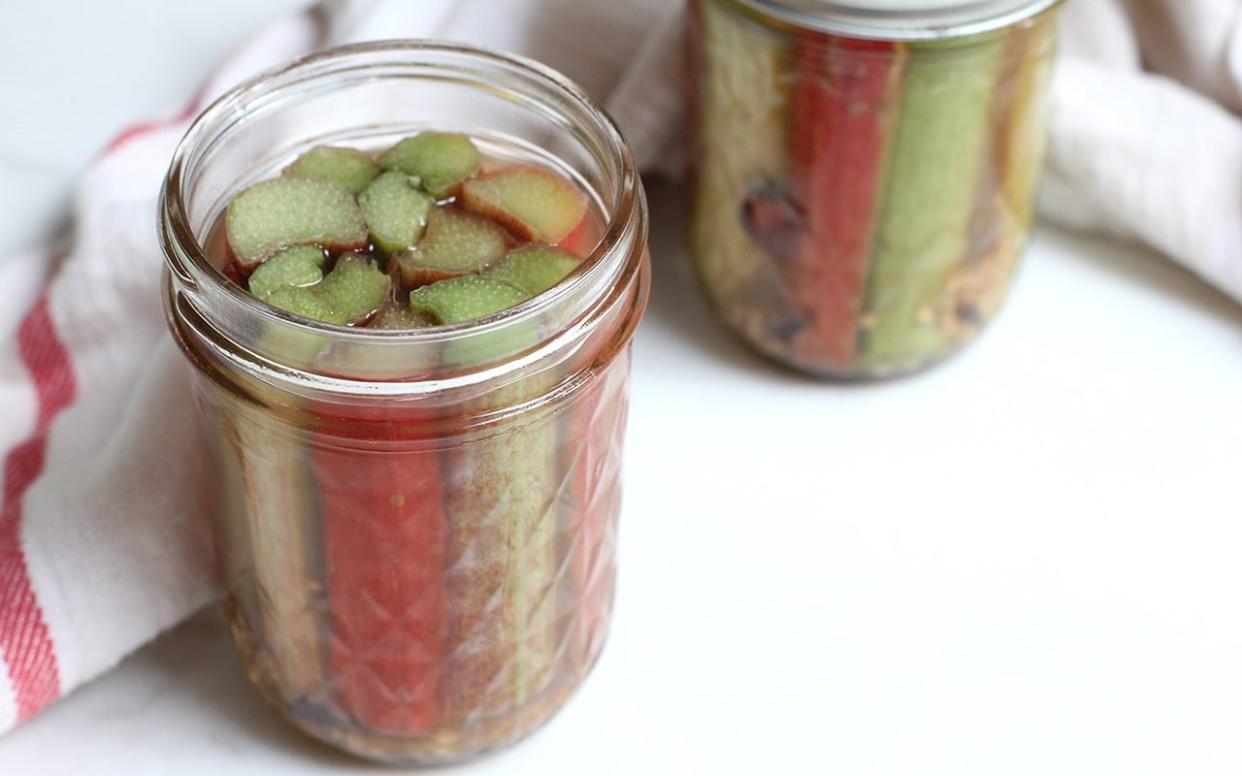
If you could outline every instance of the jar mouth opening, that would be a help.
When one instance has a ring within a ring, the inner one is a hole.
[[[1037,16],[1065,0],[731,0],[753,14],[807,30],[873,40],[900,42],[930,41],[966,37],[998,31]]]
[[[230,89],[200,113],[182,139],[173,155],[161,198],[160,230],[165,241],[166,262],[179,281],[193,289],[206,281],[251,315],[306,333],[330,336],[335,341],[402,345],[437,344],[459,339],[464,335],[480,335],[528,320],[600,283],[617,270],[607,259],[620,253],[638,230],[642,203],[641,185],[631,152],[615,122],[598,102],[565,75],[530,58],[446,41],[401,39],[352,44],[321,50],[264,71]],[[393,53],[404,58],[388,63],[396,66],[416,64],[422,59],[496,68],[548,90],[569,103],[579,119],[585,118],[589,131],[600,139],[616,167],[610,192],[587,189],[606,221],[600,241],[574,274],[555,288],[499,313],[465,323],[408,330],[380,330],[323,323],[295,315],[263,303],[227,278],[212,262],[192,224],[188,206],[195,165],[201,162],[207,150],[268,97],[274,83],[280,88],[332,74],[359,66],[349,64],[352,58]]]

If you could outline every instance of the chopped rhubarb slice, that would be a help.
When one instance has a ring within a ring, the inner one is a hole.
[[[591,255],[599,244],[602,236],[603,225],[588,212],[569,234],[556,243],[555,246],[581,257],[586,257]]]
[[[288,177],[321,179],[337,183],[356,195],[363,191],[380,173],[380,167],[369,155],[355,149],[326,146],[319,146],[298,157],[282,174]]]
[[[449,207],[441,207],[433,210],[428,219],[426,235],[417,247],[398,256],[396,262],[405,285],[412,288],[443,280],[479,272],[504,255],[508,242],[508,236],[504,230],[489,220]]]
[[[423,187],[430,193],[439,198],[455,195],[463,182],[475,175],[479,170],[481,159],[479,151],[468,137],[457,133],[424,132],[416,136],[403,140],[380,157],[380,164],[385,168],[398,170],[419,178]]]
[[[249,289],[252,295],[261,300],[265,301],[278,290],[284,288],[297,288],[315,285],[324,279],[325,252],[317,246],[300,246],[284,250],[266,261],[256,269],[249,279]]]
[[[273,292],[265,301],[272,306],[299,316],[313,320],[332,323],[336,322],[329,305],[310,288],[294,288],[286,287]]]
[[[524,239],[557,244],[577,227],[586,212],[587,204],[586,197],[565,179],[544,169],[528,166],[511,166],[490,172],[468,181],[462,186],[461,203],[464,208],[494,220]]]
[[[376,178],[357,199],[369,228],[372,241],[380,252],[387,255],[407,249],[419,241],[427,224],[428,214],[435,204],[434,200],[419,188],[417,182],[403,172],[389,171]]]
[[[398,331],[418,329],[436,325],[435,321],[427,315],[413,312],[408,305],[391,302],[386,305],[369,325],[371,329]]]
[[[486,272],[487,276],[516,287],[533,297],[554,287],[577,268],[581,261],[579,257],[567,251],[541,244],[529,244],[511,252]]]
[[[308,287],[279,289],[267,299],[269,304],[297,315],[326,323],[341,325],[354,325],[367,321],[383,306],[389,296],[391,281],[370,259],[356,254],[349,254],[340,258],[334,269],[320,284]]]
[[[419,289],[411,294],[411,311],[429,315],[442,325],[452,325],[486,317],[517,305],[529,298],[525,292],[504,282],[481,276],[467,276],[439,282]]]
[[[390,295],[391,279],[380,270],[372,260],[356,254],[349,254],[339,259],[333,270],[315,290],[330,303],[338,315],[350,323],[358,323],[368,318],[383,305]]]
[[[317,244],[334,251],[357,250],[367,246],[367,228],[362,213],[349,190],[338,184],[318,179],[285,177],[259,183],[243,191],[227,206],[226,225],[229,244],[240,265],[250,269],[266,258],[287,247],[310,244]]]

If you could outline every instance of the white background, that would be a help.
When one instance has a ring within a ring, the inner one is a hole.
[[[1242,762],[1242,309],[1144,250],[1042,231],[1006,312],[974,348],[937,371],[906,381],[867,387],[828,386],[779,370],[752,356],[713,326],[680,254],[677,193],[662,187],[653,192],[657,291],[637,343],[619,606],[610,647],[586,688],[550,726],[517,748],[462,770],[481,773],[755,773],[1059,775],[1068,774],[1238,774]],[[47,227],[82,164],[122,125],[173,112],[228,46],[295,2],[168,3],[151,0],[38,3],[0,2],[0,94],[7,108],[0,129],[0,248],[4,253]],[[376,773],[304,740],[269,713],[245,684],[218,619],[209,612],[0,741],[0,775]]]

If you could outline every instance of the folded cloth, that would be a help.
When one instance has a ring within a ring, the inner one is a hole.
[[[1041,216],[1068,226],[1098,230],[1142,241],[1168,255],[1242,303],[1242,111],[1242,0],[1075,0],[1066,5],[1062,28],[1063,56],[1054,80],[1048,165],[1040,200]]]
[[[0,732],[14,726],[218,596],[212,575],[201,457],[185,368],[165,330],[160,299],[162,257],[155,238],[155,197],[171,154],[193,115],[231,85],[259,70],[322,46],[378,38],[434,36],[532,55],[565,72],[606,103],[625,131],[643,168],[676,175],[685,166],[679,143],[683,105],[681,3],[653,0],[590,3],[577,0],[346,0],[325,3],[273,25],[226,60],[182,113],[166,121],[138,125],[115,139],[85,173],[74,200],[75,238],[67,254],[0,265],[5,307],[30,310],[21,320],[0,322],[0,434],[3,484],[0,488]],[[1046,213],[1065,221],[1141,238],[1187,264],[1241,299],[1242,129],[1235,114],[1242,80],[1242,14],[1234,0],[1136,0],[1131,8],[1104,0],[1074,0],[1067,60],[1056,83]],[[1165,76],[1144,72],[1139,65],[1162,68]]]

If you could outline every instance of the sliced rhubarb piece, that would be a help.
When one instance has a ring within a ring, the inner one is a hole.
[[[297,288],[315,285],[324,279],[325,258],[323,250],[317,246],[300,246],[282,251],[259,266],[250,277],[248,287],[252,295],[265,302],[273,293],[282,288]]]
[[[319,285],[297,288],[282,288],[273,293],[267,300],[269,304],[300,316],[335,325],[353,325],[363,323],[374,315],[388,299],[391,287],[391,279],[379,269],[372,260],[358,254],[347,254],[339,259],[331,273]]]
[[[511,285],[491,278],[471,275],[447,280],[419,288],[410,295],[411,312],[429,315],[440,325],[452,325],[483,318],[500,312],[526,301],[530,297],[525,292]]]
[[[284,177],[259,183],[247,189],[232,200],[227,209],[226,223],[229,245],[241,265],[249,270],[265,258],[287,247],[316,243],[333,251],[364,249],[367,244],[367,228],[362,213],[349,190],[338,184],[318,179]]]
[[[583,218],[587,207],[586,197],[568,181],[559,175],[538,167],[519,165],[498,169],[468,181],[462,186],[461,203],[464,208],[496,221],[525,240],[557,244],[573,231]]]
[[[455,195],[463,182],[477,173],[481,163],[481,156],[476,146],[467,136],[455,133],[424,132],[416,136],[404,139],[380,157],[380,164],[385,168],[398,170],[419,178],[426,191],[439,198]]]
[[[375,313],[389,297],[391,286],[391,279],[379,269],[374,261],[358,254],[348,254],[340,258],[332,271],[319,286],[314,287],[314,291],[328,302],[338,317],[349,323],[360,323]]]
[[[489,220],[449,207],[434,208],[429,217],[425,237],[415,248],[396,257],[396,264],[407,287],[414,288],[439,281],[479,272],[503,255],[508,245],[508,236],[504,230]]]
[[[388,255],[407,249],[419,241],[427,224],[428,216],[435,203],[431,196],[422,191],[414,179],[400,171],[389,171],[376,178],[357,198],[370,232],[372,242],[381,253]]]
[[[291,177],[321,179],[337,183],[356,195],[363,191],[380,173],[380,167],[371,156],[355,149],[326,146],[318,146],[303,154],[284,170],[283,175]]]
[[[555,246],[581,257],[590,256],[599,244],[602,235],[603,227],[599,219],[588,209],[579,223],[563,238],[557,242]]]
[[[418,329],[437,325],[434,319],[424,314],[413,313],[408,304],[389,302],[369,324],[368,328],[380,330],[401,331]]]
[[[304,318],[329,323],[345,323],[336,321],[330,306],[310,288],[302,288],[287,287],[275,290],[265,301],[272,306]]]
[[[529,244],[511,252],[487,271],[485,275],[520,289],[531,296],[536,296],[554,287],[575,270],[582,261],[579,257],[567,251],[541,244]]]

